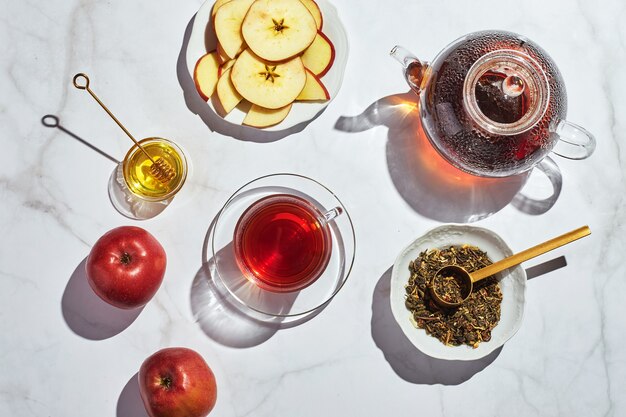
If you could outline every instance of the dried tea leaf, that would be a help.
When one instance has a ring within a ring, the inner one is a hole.
[[[467,300],[458,308],[449,310],[440,308],[431,297],[428,288],[431,280],[440,268],[447,265],[459,265],[471,273],[492,263],[487,254],[474,246],[463,245],[461,246],[452,246],[442,249],[432,249],[424,251],[409,265],[410,275],[406,289],[406,297],[405,306],[412,314],[412,323],[438,339],[444,344],[456,346],[464,344],[476,348],[480,342],[491,340],[491,332],[500,320],[502,295],[499,285],[495,277],[486,278],[475,285],[474,291]],[[448,286],[451,292],[456,291],[454,280],[448,280],[443,285]],[[443,293],[447,290],[443,288],[437,293]]]

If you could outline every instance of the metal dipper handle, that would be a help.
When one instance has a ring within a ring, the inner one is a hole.
[[[89,87],[90,81],[88,76],[83,73],[78,73],[73,78],[73,84],[77,89],[86,90],[93,98],[106,112],[126,134],[152,163],[150,167],[150,174],[159,181],[163,183],[168,183],[176,175],[176,171],[172,167],[165,159],[161,158],[154,160],[149,154],[117,118],[113,114],[107,107]]]
[[[457,265],[450,265],[442,267],[431,280],[429,286],[430,293],[436,303],[445,308],[451,308],[460,306],[472,294],[474,283],[514,266],[516,266],[526,261],[586,236],[592,233],[587,225],[579,228],[537,245],[494,263],[488,266],[473,272],[469,273],[463,268]],[[446,278],[444,277],[451,277],[455,279],[461,289],[461,295],[460,299],[445,299],[436,289],[435,281]]]

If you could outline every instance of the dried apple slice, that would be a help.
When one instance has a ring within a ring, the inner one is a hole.
[[[231,75],[232,67],[224,71],[222,75],[219,79],[217,85],[217,95],[225,113],[226,114],[230,113],[241,101],[242,97],[235,88],[231,80]]]
[[[227,54],[223,51],[223,49],[219,43],[218,42],[216,49],[216,51],[220,64],[222,64],[230,60],[232,58],[229,58]]]
[[[323,21],[321,10],[317,4],[314,0],[300,0],[305,6],[307,8],[314,18],[316,23],[317,29],[320,30],[322,29]]]
[[[320,80],[310,70],[306,69],[306,74],[307,76],[305,85],[303,89],[296,99],[298,101],[326,101],[330,99],[330,96],[326,88]]]
[[[217,11],[221,6],[230,1],[231,0],[216,0],[216,1],[213,6],[212,11],[212,17],[214,17],[217,12]]]
[[[261,128],[272,126],[277,124],[285,119],[292,107],[292,102],[287,105],[277,109],[269,109],[253,104],[247,114],[243,121],[243,124],[254,127]]]
[[[231,60],[231,59],[224,51],[220,44],[218,42],[216,49],[217,54],[221,64],[223,64]],[[245,41],[235,55],[235,58],[231,58],[235,60],[237,56],[239,56],[241,52],[247,48]]]
[[[231,59],[220,65],[218,69],[218,77],[221,77],[222,74],[234,64],[236,60],[235,59]]]
[[[241,32],[242,23],[247,12],[254,0],[231,0],[220,7],[216,12],[214,25],[217,38],[223,52],[230,58],[235,58],[242,46],[244,41]]]
[[[214,51],[203,56],[198,60],[194,69],[194,81],[199,95],[206,101],[210,98],[215,90],[218,80],[219,65],[217,53]]]
[[[318,32],[317,35],[312,43],[305,51],[302,55],[302,60],[306,68],[312,71],[316,76],[321,77],[325,75],[331,67],[335,58],[335,51],[334,46],[330,40],[322,32]]]
[[[265,61],[254,54],[247,48],[237,59],[235,63],[230,69],[232,82],[237,91],[247,100],[256,105],[270,109],[277,109],[293,102],[303,89],[306,81],[306,71],[299,56],[280,63]]]
[[[270,61],[281,61],[292,57],[304,51],[314,40],[317,30],[315,20],[303,3],[298,0],[257,0],[250,7],[241,27],[243,37],[248,46],[257,56]]]

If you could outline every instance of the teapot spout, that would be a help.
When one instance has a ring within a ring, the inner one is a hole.
[[[395,45],[389,54],[398,61],[403,66],[405,78],[410,87],[416,94],[420,95],[421,93],[429,72],[429,63],[421,61],[407,50],[399,45]]]

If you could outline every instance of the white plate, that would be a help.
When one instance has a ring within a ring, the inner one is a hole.
[[[434,337],[427,335],[424,329],[416,328],[411,321],[411,313],[405,308],[405,287],[410,276],[409,263],[417,258],[422,251],[434,248],[441,248],[453,245],[471,244],[486,252],[493,262],[514,254],[505,242],[495,233],[483,228],[461,225],[447,225],[433,229],[413,242],[400,253],[393,266],[390,287],[390,304],[394,317],[409,340],[422,352],[432,357],[450,360],[474,360],[484,357],[501,346],[517,332],[522,322],[525,302],[526,274],[523,268],[519,266],[501,274],[500,284],[503,295],[500,320],[497,326],[493,329],[490,341],[480,343],[476,349],[465,345],[459,346],[447,346]]]
[[[287,117],[280,123],[274,126],[263,128],[264,131],[281,131],[315,118],[337,95],[341,86],[347,60],[349,48],[346,33],[334,6],[324,0],[316,0],[323,16],[322,32],[330,39],[335,48],[335,59],[331,68],[321,79],[330,94],[330,100],[322,103],[295,103]],[[194,70],[197,60],[208,52],[216,48],[216,39],[210,17],[215,0],[207,0],[200,8],[195,17],[186,53],[187,68],[192,79]],[[241,104],[233,110],[223,119],[233,124],[240,125],[244,118],[249,105]],[[207,104],[216,115],[217,113],[210,99]]]

